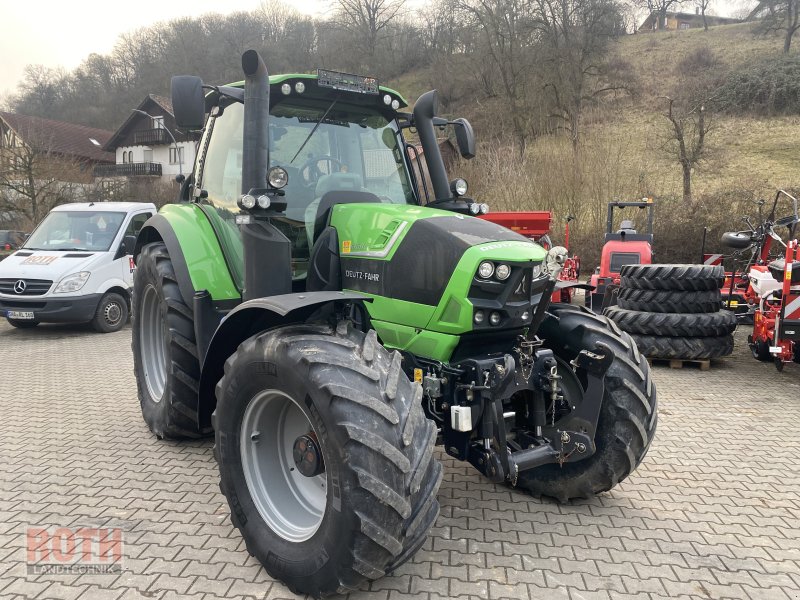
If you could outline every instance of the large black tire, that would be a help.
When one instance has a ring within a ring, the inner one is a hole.
[[[16,328],[23,329],[28,329],[36,327],[39,323],[38,321],[26,320],[20,320],[8,318],[7,320],[10,325]]]
[[[677,337],[655,336],[632,334],[633,338],[636,342],[642,354],[651,358],[674,359],[708,359],[725,357],[733,353],[734,341],[732,334],[716,337],[689,337],[683,338]]]
[[[698,265],[693,264],[687,265],[678,264],[666,265],[651,264],[649,265],[624,265],[621,270],[621,284],[623,288],[654,290],[695,291],[716,290],[721,288],[724,283],[725,274],[722,266]]]
[[[654,313],[628,310],[615,307],[605,309],[604,314],[616,322],[624,332],[639,334],[678,337],[697,337],[720,336],[732,333],[736,329],[737,323],[736,315],[729,311],[721,311],[714,313]]]
[[[633,472],[644,457],[653,439],[657,424],[657,401],[656,388],[650,377],[649,365],[627,333],[620,330],[613,321],[578,306],[558,304],[551,305],[537,335],[545,341],[545,346],[552,349],[558,357],[566,361],[572,361],[582,349],[597,351],[596,343],[606,344],[614,353],[615,359],[605,376],[605,391],[595,437],[596,453],[582,461],[544,466],[520,473],[517,485],[535,495],[553,497],[564,503],[573,498],[586,498],[611,489]]]
[[[681,291],[643,290],[627,288],[620,288],[617,304],[619,308],[638,311],[664,313],[713,313],[719,311],[722,306],[722,297],[719,290],[697,291]]]
[[[272,576],[285,582],[293,592],[321,597],[358,588],[364,581],[377,579],[409,559],[422,545],[440,510],[436,495],[442,476],[442,467],[433,455],[437,428],[423,416],[421,385],[411,383],[402,371],[400,353],[389,353],[378,342],[374,330],[366,334],[341,326],[335,331],[323,326],[290,326],[267,331],[247,339],[225,363],[225,374],[216,387],[218,403],[213,418],[216,435],[215,453],[220,469],[222,491],[231,506],[233,524],[241,532],[249,552],[258,559]],[[248,424],[265,397],[269,402],[281,402],[301,416],[320,444],[326,472],[318,476],[327,486],[317,528],[292,540],[292,523],[306,518],[292,503],[274,501],[283,488],[300,488],[308,479],[264,457],[254,471],[252,456],[269,457],[281,443],[280,434],[266,437],[264,455],[251,447],[253,440]],[[252,473],[262,473],[269,486],[247,483],[257,478]]]
[[[129,311],[127,299],[116,293],[108,293],[102,297],[96,309],[92,324],[95,330],[101,333],[109,333],[118,331],[124,327],[128,321]]]
[[[134,277],[132,321],[132,347],[139,400],[144,420],[154,434],[160,438],[173,439],[196,438],[206,433],[198,430],[198,395],[200,368],[194,330],[192,309],[184,302],[179,290],[173,266],[166,247],[161,241],[144,245],[137,259],[137,267]]]

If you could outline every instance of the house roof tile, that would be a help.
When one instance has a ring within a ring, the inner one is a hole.
[[[102,149],[113,134],[109,131],[77,124],[8,112],[0,112],[0,117],[26,144],[46,144],[49,151],[64,155],[87,159],[99,162],[114,163],[114,154]]]

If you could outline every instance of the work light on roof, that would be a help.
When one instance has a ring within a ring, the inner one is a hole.
[[[281,92],[285,95],[289,95],[291,92],[291,88],[290,84],[286,83],[283,83],[281,87]]]
[[[298,94],[302,94],[305,90],[305,85],[302,81],[295,83],[295,90]]]
[[[400,106],[400,105],[399,101],[396,99],[391,101],[391,106],[394,110],[398,110]]]
[[[385,94],[383,97],[383,100],[384,104],[388,106],[391,105],[392,99],[390,95],[389,94]]]

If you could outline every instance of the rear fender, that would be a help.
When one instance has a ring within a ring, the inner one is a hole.
[[[218,327],[211,340],[203,362],[199,390],[199,418],[201,430],[211,426],[211,417],[216,405],[215,386],[224,374],[224,364],[228,357],[232,355],[243,341],[260,332],[280,326],[307,321],[315,312],[326,305],[367,301],[369,297],[357,293],[337,291],[312,292],[288,294],[255,299],[242,303],[227,314]]]

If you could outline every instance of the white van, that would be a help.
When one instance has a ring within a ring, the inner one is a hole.
[[[156,213],[155,205],[148,203],[99,202],[66,204],[54,208],[36,228],[19,250],[0,262],[0,316],[5,316],[11,325],[21,328],[33,327],[40,323],[70,323],[91,322],[99,332],[112,332],[121,329],[129,319],[130,295],[135,267],[131,254],[137,233],[148,218]]]

